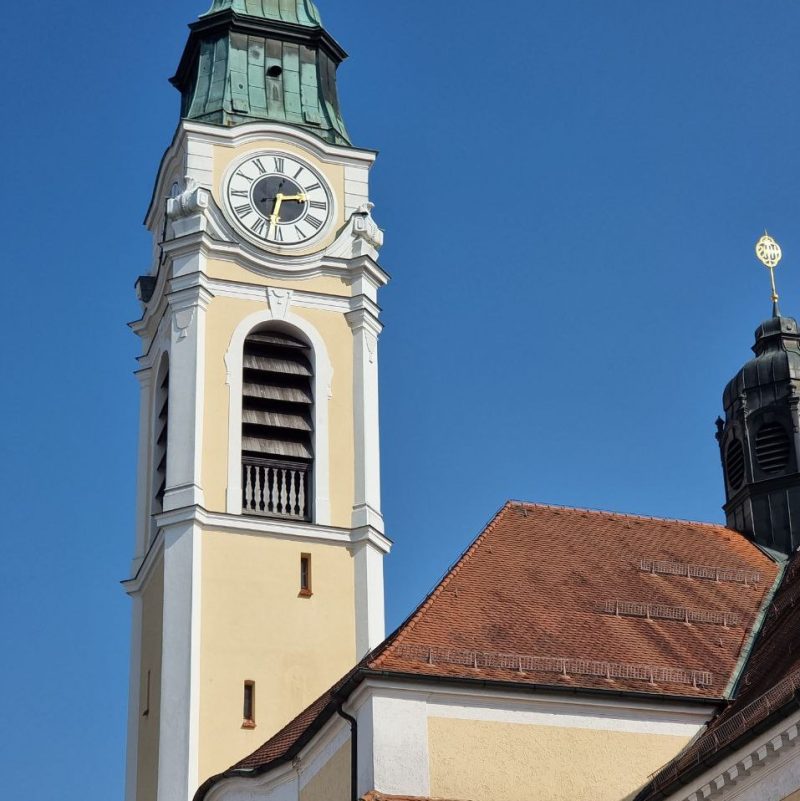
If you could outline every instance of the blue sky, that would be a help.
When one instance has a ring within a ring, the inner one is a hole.
[[[384,512],[396,549],[386,564],[389,627],[399,623],[507,497],[708,521],[720,520],[723,490],[713,425],[724,384],[748,356],[753,329],[769,311],[769,277],[753,258],[752,245],[767,226],[786,253],[778,275],[784,313],[800,314],[798,42],[800,7],[794,2],[591,0],[365,3],[352,0],[319,0],[327,27],[352,54],[338,78],[345,117],[356,144],[382,151],[372,179],[376,218],[388,233],[382,261],[395,280],[382,296],[386,326],[381,353]],[[189,21],[205,10],[201,0],[101,4],[13,4],[6,12],[6,64],[15,66],[5,83],[1,206],[4,290],[0,295],[3,374],[0,483],[5,521],[0,572],[3,709],[0,756],[6,796],[38,801],[105,801],[122,798],[130,609],[117,581],[126,577],[133,540],[137,386],[132,376],[136,344],[125,324],[138,315],[132,281],[148,269],[149,243],[142,222],[158,162],[177,124],[178,96],[166,81],[177,65]]]

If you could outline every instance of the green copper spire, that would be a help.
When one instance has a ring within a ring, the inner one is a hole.
[[[214,0],[211,9],[190,26],[191,34],[173,83],[182,92],[182,116],[187,119],[228,126],[263,120],[298,126],[334,144],[351,144],[340,111],[336,83],[336,69],[347,55],[322,26],[318,10],[312,0]]]
[[[213,0],[212,8],[202,16],[206,16],[229,9],[237,14],[313,27],[322,27],[322,22],[318,10],[312,0]]]

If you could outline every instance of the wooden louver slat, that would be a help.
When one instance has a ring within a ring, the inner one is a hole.
[[[244,457],[297,463],[307,465],[313,460],[313,371],[308,345],[289,335],[275,331],[263,331],[249,335],[245,342],[243,356],[242,451]]]

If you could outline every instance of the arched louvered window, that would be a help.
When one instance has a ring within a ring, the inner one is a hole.
[[[167,451],[169,396],[169,369],[167,365],[161,372],[156,392],[155,406],[156,414],[154,430],[155,434],[153,457],[154,472],[153,477],[153,513],[157,514],[163,510],[163,500],[166,489],[167,471]]]
[[[791,447],[789,436],[783,426],[775,422],[764,424],[757,432],[755,444],[756,456],[759,466],[764,472],[771,473],[779,472],[785,469],[789,462]]]
[[[306,343],[281,331],[267,330],[253,333],[245,339],[243,361],[242,436],[243,513],[303,520],[311,520],[311,480],[313,461],[313,371],[310,348]]]
[[[744,479],[744,453],[742,444],[739,439],[734,438],[729,442],[726,453],[726,471],[729,485],[732,490],[736,491],[742,486]]]

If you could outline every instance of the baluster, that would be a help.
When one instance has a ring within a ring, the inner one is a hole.
[[[291,517],[295,516],[295,471],[292,469],[287,469],[286,473],[287,479],[287,506],[285,510],[286,514]]]
[[[283,468],[279,470],[281,476],[280,507],[279,511],[285,515],[288,511],[288,505],[287,501],[288,497],[287,489],[288,471]]]
[[[302,473],[300,469],[298,469],[293,471],[293,478],[292,485],[294,493],[293,511],[294,517],[301,517],[302,512],[301,497]]]
[[[305,491],[306,477],[307,473],[303,470],[298,470],[298,515],[302,518],[306,518],[306,504]]]
[[[249,511],[254,508],[252,501],[251,472],[253,468],[249,465],[243,465],[244,491],[244,508]]]
[[[265,505],[264,512],[269,513],[274,512],[275,508],[274,496],[275,488],[275,470],[271,467],[265,467]]]
[[[255,466],[255,472],[257,479],[256,504],[256,511],[264,513],[263,512],[265,508],[264,495],[264,489],[265,481],[264,468],[260,466]]]

